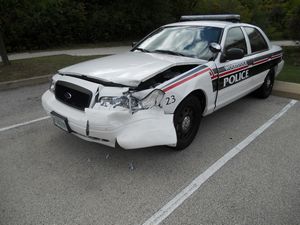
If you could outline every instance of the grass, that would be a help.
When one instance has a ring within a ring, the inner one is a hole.
[[[289,82],[300,83],[300,47],[285,47],[283,48],[284,52],[284,56],[285,64],[283,69],[281,73],[278,75],[277,80],[279,80]]]
[[[0,82],[27,78],[37,76],[52,74],[56,73],[58,70],[64,67],[84,61],[96,58],[102,57],[104,56],[78,56],[60,55],[55,56],[50,56],[34,58],[18,60],[11,61],[11,65],[4,66],[1,61],[0,66]]]
[[[84,61],[96,58],[102,57],[104,56],[77,56],[61,55],[56,56],[51,56],[35,58],[28,59],[16,60],[11,61],[11,65],[5,66],[0,62],[0,82],[12,80],[22,79],[31,77],[44,75],[56,73],[58,69],[74,64]],[[285,81],[289,82],[300,83],[300,47],[284,47],[284,55],[285,65],[282,71],[277,78],[277,80]]]
[[[80,44],[69,44],[55,47],[51,47],[46,49],[42,49],[36,50],[35,49],[29,50],[25,50],[25,52],[29,52],[33,53],[35,52],[52,51],[67,50],[80,49],[93,48],[112,47],[127,46],[131,46],[133,42],[129,41],[116,41],[114,42],[103,42]],[[20,53],[24,52],[24,50],[20,50],[12,53],[16,53],[20,52]]]

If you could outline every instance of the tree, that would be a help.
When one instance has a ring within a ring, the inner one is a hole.
[[[130,41],[139,39],[161,25],[178,21],[181,15],[204,14],[218,14],[231,13],[240,14],[242,22],[253,24],[262,28],[271,39],[288,39],[292,38],[296,39],[300,39],[300,0],[187,0],[86,0],[0,0],[0,28],[5,40],[5,47],[8,52],[39,49],[62,46],[70,44],[74,44],[109,41]]]
[[[285,18],[286,29],[289,31],[288,34],[289,38],[291,38],[295,40],[299,40],[300,38],[300,32],[299,34],[300,26],[300,1],[298,0],[290,0],[286,2],[285,6],[287,13],[286,17]]]
[[[10,64],[7,54],[6,50],[2,36],[2,34],[0,31],[0,56],[1,54],[2,62],[5,64],[3,65],[8,65]]]

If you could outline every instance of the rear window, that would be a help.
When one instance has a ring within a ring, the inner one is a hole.
[[[245,30],[248,36],[250,41],[251,49],[252,53],[268,50],[268,46],[266,41],[262,35],[257,29],[250,27],[244,27]]]

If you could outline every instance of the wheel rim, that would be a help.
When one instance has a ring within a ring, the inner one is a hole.
[[[185,116],[182,122],[182,127],[181,127],[183,131],[183,132],[187,132],[190,128],[191,123],[191,119],[190,116]]]
[[[270,77],[271,76],[267,76],[266,85],[268,89],[272,86],[272,81]]]
[[[189,137],[192,133],[193,124],[195,116],[195,114],[193,108],[189,107],[185,107],[181,112],[177,119],[176,124],[176,128],[179,140],[180,139],[185,139]]]
[[[267,87],[268,89],[270,87],[272,82],[270,76],[268,76],[266,81]]]
[[[270,94],[272,90],[273,86],[273,81],[270,75],[269,74],[266,78],[265,83],[265,92],[268,94]]]

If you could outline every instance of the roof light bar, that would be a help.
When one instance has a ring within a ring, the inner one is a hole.
[[[220,14],[218,15],[186,15],[182,16],[181,15],[180,22],[189,21],[225,21],[236,23],[240,22],[240,15],[236,14]]]

